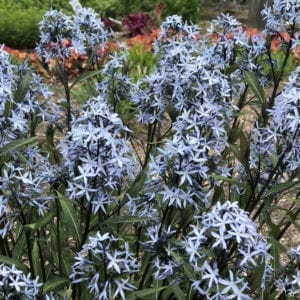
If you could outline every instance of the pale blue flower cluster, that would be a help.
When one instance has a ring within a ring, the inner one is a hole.
[[[258,127],[253,130],[250,156],[250,167],[254,168],[259,165],[263,171],[262,174],[267,174],[271,169],[276,167],[276,165],[280,160],[285,166],[284,171],[290,173],[300,168],[300,163],[300,88],[299,84],[300,72],[299,66],[290,76],[288,84],[285,86],[280,95],[276,97],[273,109],[268,110],[269,122],[268,126],[264,127]],[[281,170],[278,170],[279,174],[282,174]]]
[[[14,163],[7,163],[2,168],[0,178],[0,188],[3,192],[0,196],[0,235],[3,239],[8,234],[16,220],[21,217],[28,208],[35,208],[38,215],[43,216],[49,207],[49,203],[53,200],[53,196],[50,192],[51,180],[54,176],[52,172],[53,168],[49,162],[48,157],[43,156],[39,148],[35,147],[33,148],[29,147],[21,152],[23,153],[17,152],[13,155],[14,159]],[[22,221],[27,222],[24,218]]]
[[[104,50],[105,46],[105,42],[109,39],[110,33],[104,28],[104,24],[94,11],[93,9],[89,8],[80,8],[75,11],[72,24],[72,43],[75,49],[82,54],[87,54],[92,52],[96,46],[101,46]]]
[[[40,23],[40,41],[36,48],[37,53],[47,61],[51,59],[64,59],[69,57],[72,55],[72,51],[76,51],[81,54],[89,54],[96,50],[96,55],[98,46],[105,47],[105,43],[112,34],[106,30],[103,23],[97,14],[90,8],[85,8],[79,7],[73,16],[69,16],[60,11],[55,10],[47,11]]]
[[[260,265],[263,269],[260,288],[263,291],[272,270],[270,262],[271,258],[269,251],[270,246],[262,236],[257,232],[255,223],[249,217],[247,213],[236,204],[228,201],[222,204],[218,202],[209,212],[197,217],[197,224],[191,226],[191,231],[187,234],[183,245],[195,272],[197,279],[193,280],[193,288],[208,299],[241,299],[253,299],[248,296],[249,286],[247,279],[248,274]],[[226,266],[226,273],[219,273],[220,269],[224,270],[224,263]],[[257,291],[257,298],[259,298],[259,291]]]
[[[123,124],[121,120],[117,114],[111,112],[111,108],[101,96],[90,100],[85,106],[80,117],[75,120],[72,125],[71,131],[62,141],[60,146],[64,159],[64,164],[68,173],[68,184],[67,191],[71,199],[78,201],[85,198],[86,205],[91,204],[95,214],[100,208],[105,213],[107,206],[116,200],[112,194],[112,192],[121,189],[127,178],[135,175],[135,160],[131,150],[127,143],[125,136],[128,129]]]
[[[42,121],[57,122],[59,118],[57,114],[58,109],[51,100],[51,94],[46,85],[41,80],[40,76],[35,73],[28,65],[26,62],[19,65],[15,65],[11,64],[8,54],[0,47],[0,146],[2,146],[9,141],[28,136],[33,134],[35,129],[34,126]]]
[[[42,284],[38,282],[38,278],[32,279],[30,273],[26,275],[23,271],[19,270],[13,264],[11,267],[1,263],[0,268],[0,295],[1,299],[11,300],[16,299],[24,299],[33,300],[37,299]]]
[[[228,80],[218,66],[210,64],[211,59],[207,60],[207,48],[198,44],[196,37],[198,30],[196,26],[190,26],[184,23],[180,17],[174,16],[168,18],[162,25],[162,34],[158,41],[158,49],[161,53],[159,65],[156,71],[140,83],[141,87],[139,92],[133,95],[133,101],[138,107],[138,117],[141,122],[147,124],[153,124],[158,123],[163,125],[168,113],[172,122],[173,134],[158,150],[157,154],[152,156],[149,166],[147,183],[149,194],[146,190],[148,198],[163,204],[180,208],[191,206],[198,209],[206,203],[211,195],[209,191],[212,183],[210,175],[214,173],[222,174],[230,170],[219,165],[221,154],[227,146],[227,133],[225,127],[236,107],[230,100],[230,86]]]
[[[170,225],[167,229],[163,227],[165,226],[156,224],[156,225],[147,226],[145,234],[147,240],[141,243],[146,251],[151,255],[152,263],[151,261],[152,266],[155,271],[153,275],[156,280],[163,280],[175,274],[180,265],[172,256],[172,251],[178,250],[178,246],[172,240],[172,238],[176,232],[176,230],[172,230]]]
[[[136,259],[129,249],[129,245],[121,239],[116,238],[112,235],[108,233],[102,234],[98,231],[95,236],[90,237],[88,242],[84,244],[82,249],[75,258],[76,261],[73,266],[70,278],[74,284],[81,283],[87,284],[88,291],[95,296],[95,299],[104,300],[120,298],[124,300],[126,292],[136,289],[136,287],[130,283],[130,279],[139,269]]]
[[[280,291],[282,296],[284,297],[288,296],[289,297],[293,297],[293,299],[295,299],[300,296],[300,269],[299,265],[300,261],[300,246],[296,247],[298,248],[292,248],[287,251],[287,253],[289,260],[281,269],[279,279],[276,280],[276,286],[279,291]]]
[[[104,97],[112,107],[113,111],[115,112],[118,104],[122,101],[130,101],[132,93],[132,89],[134,88],[134,84],[132,80],[128,75],[126,71],[128,64],[128,56],[127,47],[121,44],[120,43],[118,47],[122,50],[119,54],[119,51],[114,53],[110,54],[109,59],[103,66],[102,72],[103,79],[97,85],[97,89],[98,93]]]
[[[266,21],[266,30],[272,33],[274,33],[285,30],[300,23],[300,4],[298,0],[275,0],[272,6],[266,6],[262,12],[262,14]]]

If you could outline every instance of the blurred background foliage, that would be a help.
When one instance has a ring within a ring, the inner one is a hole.
[[[63,11],[68,14],[73,12],[68,0],[0,0],[0,43],[13,48],[22,49],[33,49],[39,39],[38,25],[44,13],[51,8]],[[162,17],[174,14],[182,15],[185,20],[196,23],[200,20],[201,4],[202,0],[189,0],[188,2],[184,0],[80,0],[81,6],[93,8],[101,17],[109,17],[121,20],[131,13],[146,12],[151,14],[160,3],[164,7]]]

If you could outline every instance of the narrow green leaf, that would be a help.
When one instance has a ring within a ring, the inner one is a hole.
[[[64,86],[66,90],[67,89],[69,88],[68,85],[68,79],[65,71],[65,67],[64,64],[57,63],[55,67],[56,74]]]
[[[103,222],[102,224],[111,224],[126,223],[124,224],[131,223],[136,223],[150,221],[151,219],[152,218],[144,217],[139,217],[121,216],[114,216],[116,217],[112,217]]]
[[[42,278],[42,272],[40,259],[39,254],[39,248],[37,239],[35,239],[33,245],[32,252],[32,256],[34,272],[35,276],[39,276],[39,278]]]
[[[0,255],[0,263],[3,263],[10,266],[15,265],[17,269],[21,270],[26,271],[26,270],[25,266],[18,261],[14,259],[10,258],[6,256]]]
[[[54,291],[56,288],[69,282],[69,280],[65,278],[57,276],[55,276],[46,281],[43,286],[43,294],[45,294],[51,291]]]
[[[166,286],[162,286],[164,287],[154,288],[149,288],[137,291],[132,292],[125,298],[128,300],[141,299],[139,298],[147,297],[153,295],[154,295],[167,288]]]
[[[253,270],[252,274],[253,274],[251,278],[250,277],[251,289],[252,292],[256,292],[256,291],[260,290],[261,286],[261,284],[264,272],[265,265],[264,264],[260,264]]]
[[[58,252],[59,254],[57,239],[56,231],[54,227],[49,231],[50,237],[50,241],[51,241],[50,245],[51,249],[51,254],[54,265],[59,265],[59,261]]]
[[[25,225],[24,228],[27,229],[28,229],[33,231],[42,227],[47,224],[50,220],[52,220],[55,214],[54,212],[49,212],[41,218],[40,218],[38,222],[30,224]]]
[[[243,165],[246,169],[249,169],[249,163],[241,153],[241,152],[236,145],[230,145],[230,148],[236,157]]]
[[[241,182],[240,180],[233,178],[229,178],[224,176],[218,175],[212,175],[212,178],[215,179],[219,180],[233,184],[240,186],[244,186]]]
[[[250,151],[250,143],[249,143],[247,138],[244,132],[241,131],[240,136],[240,149],[241,155],[244,159],[244,160],[248,162],[249,161]]]
[[[14,101],[17,103],[22,102],[25,97],[29,89],[31,80],[32,80],[32,77],[29,71],[22,76],[21,76],[19,81],[17,84],[17,88],[14,94]]]
[[[33,138],[28,138],[16,140],[8,143],[1,148],[0,149],[0,156],[3,156],[10,153],[11,152],[26,145],[37,141],[37,138],[35,137],[31,137]]]
[[[280,250],[286,251],[285,247],[277,240],[272,237],[274,236],[270,236],[269,239],[269,240],[271,243],[271,254],[273,258],[273,268],[275,275],[275,279],[277,276],[277,274],[279,270],[280,264]]]
[[[296,189],[298,189],[300,186],[300,182],[298,181],[287,181],[289,182],[285,182],[277,184],[268,191],[269,192],[265,194],[264,198],[266,198],[274,196],[277,194],[278,194],[291,188]]]
[[[16,259],[14,260],[19,261],[26,250],[23,248],[26,247],[26,241],[25,232],[23,231],[19,236],[13,248],[12,255],[13,259]]]
[[[171,285],[170,288],[174,294],[176,298],[177,299],[179,300],[186,299],[186,295],[183,292],[178,286],[179,285]]]
[[[59,203],[60,203],[62,210],[62,215],[64,219],[64,221],[68,224],[67,228],[72,232],[73,236],[77,242],[78,243],[80,242],[81,236],[79,228],[78,217],[74,208],[72,202],[67,199],[61,194],[58,192]]]
[[[277,225],[272,222],[271,216],[269,212],[270,211],[263,211],[263,214],[264,220],[268,226],[271,230],[270,234],[274,236],[277,236],[280,231],[280,226]]]
[[[263,87],[261,85],[255,73],[254,72],[244,71],[244,78],[246,82],[249,86],[252,91],[255,95],[260,101],[262,103],[264,103],[265,96]]]
[[[80,82],[93,77],[97,75],[103,71],[101,70],[97,70],[95,71],[88,71],[84,73],[83,73],[74,81],[70,87],[71,90],[77,83],[81,83]]]
[[[67,277],[71,274],[72,270],[73,259],[70,255],[70,253],[66,250],[69,250],[65,248],[66,251],[63,251],[62,260],[62,266],[64,273]]]
[[[172,256],[175,260],[177,262],[180,264],[182,264],[184,271],[185,274],[189,280],[195,280],[195,275],[192,270],[191,267],[191,265],[187,263],[183,260],[181,256],[173,251],[170,251],[170,252]]]
[[[146,179],[146,174],[145,170],[142,170],[138,175],[135,180],[129,188],[128,187],[127,193],[132,197],[136,197],[142,189],[144,187],[144,183]]]

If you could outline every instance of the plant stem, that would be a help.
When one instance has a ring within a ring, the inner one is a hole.
[[[61,260],[62,256],[61,247],[60,238],[61,240],[60,231],[60,211],[59,202],[57,198],[55,199],[56,209],[56,236],[57,240],[58,258],[58,264],[59,273],[62,274],[62,262]]]

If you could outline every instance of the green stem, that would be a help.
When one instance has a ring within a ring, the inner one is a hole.
[[[60,211],[59,202],[57,198],[55,199],[56,207],[56,237],[57,241],[58,257],[58,264],[59,273],[62,274],[62,256],[60,240],[61,240],[60,229]]]
[[[86,241],[89,233],[90,231],[90,226],[92,211],[92,204],[90,204],[87,212],[86,219],[85,227],[84,232],[82,236],[82,238],[79,249],[82,249],[82,247]]]

